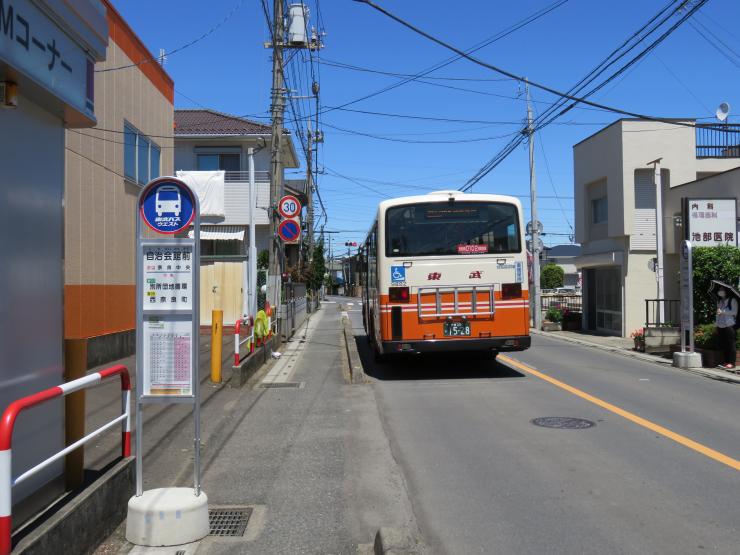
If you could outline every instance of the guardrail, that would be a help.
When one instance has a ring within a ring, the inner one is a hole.
[[[130,405],[131,387],[128,369],[122,365],[117,365],[75,380],[50,388],[14,401],[5,409],[0,420],[0,555],[9,555],[12,548],[12,488],[119,423],[122,423],[122,457],[130,456],[131,433],[130,428]],[[13,479],[12,474],[12,438],[16,419],[21,412],[55,398],[62,397],[96,384],[115,376],[120,376],[122,395],[122,414],[113,420],[75,442]]]
[[[234,366],[238,366],[244,357],[241,357],[241,348],[244,343],[250,342],[249,349],[249,354],[253,354],[255,345],[254,336],[254,325],[251,317],[245,317],[247,318],[240,319],[236,321],[234,330]],[[249,329],[249,334],[245,339],[241,340],[241,330],[244,323]]]

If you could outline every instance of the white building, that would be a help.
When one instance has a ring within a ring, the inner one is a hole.
[[[740,186],[728,184],[738,172],[730,172],[723,177],[713,175],[740,167],[740,130],[734,126],[717,126],[693,127],[694,120],[671,120],[677,123],[622,119],[602,129],[574,146],[574,180],[576,241],[582,245],[582,254],[575,261],[583,276],[584,330],[625,336],[645,324],[645,300],[657,298],[656,274],[649,268],[649,261],[656,256],[656,199],[651,162],[661,157],[663,200],[661,214],[664,232],[665,266],[665,298],[678,299],[676,278],[678,267],[677,249],[683,236],[680,217],[680,198],[697,196],[712,197],[740,196]]]
[[[247,259],[250,215],[248,151],[254,148],[254,155],[257,208],[255,215],[255,241],[258,252],[268,248],[270,161],[271,126],[236,116],[205,109],[186,110],[178,109],[175,113],[175,142],[174,171],[202,171],[225,170],[225,180],[223,193],[224,217],[203,217],[201,223],[201,324],[210,326],[212,309],[224,310],[224,324],[231,325],[242,313],[244,268]],[[297,168],[299,164],[293,141],[286,133],[283,155],[284,168]]]

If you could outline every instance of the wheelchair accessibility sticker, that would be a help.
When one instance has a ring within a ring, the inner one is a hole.
[[[401,284],[405,283],[406,279],[406,268],[403,266],[391,266],[391,280],[392,284]]]

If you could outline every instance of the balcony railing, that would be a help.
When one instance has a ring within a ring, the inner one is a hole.
[[[230,183],[249,183],[249,171],[225,171],[225,182]],[[255,171],[255,182],[269,182],[270,178],[270,171]]]
[[[696,158],[740,158],[740,124],[697,124],[695,129],[696,133]]]

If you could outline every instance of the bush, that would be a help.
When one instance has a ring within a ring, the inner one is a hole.
[[[693,250],[693,270],[694,316],[696,324],[709,324],[715,322],[716,312],[716,297],[708,292],[712,280],[722,281],[732,286],[736,286],[740,277],[740,249],[733,246],[718,246],[716,247],[698,247]]]
[[[547,321],[558,323],[562,322],[563,318],[563,313],[557,308],[552,307],[547,310],[545,317]]]
[[[720,348],[719,337],[715,324],[702,324],[694,328],[694,339],[695,347],[697,348],[709,350],[719,350]],[[736,335],[736,346],[740,351],[740,338]]]
[[[540,285],[542,289],[553,289],[561,287],[564,285],[564,272],[563,268],[553,263],[549,263],[542,268],[540,274]]]
[[[264,250],[258,253],[257,261],[257,265],[258,269],[268,269],[269,265],[269,254],[268,250]]]

